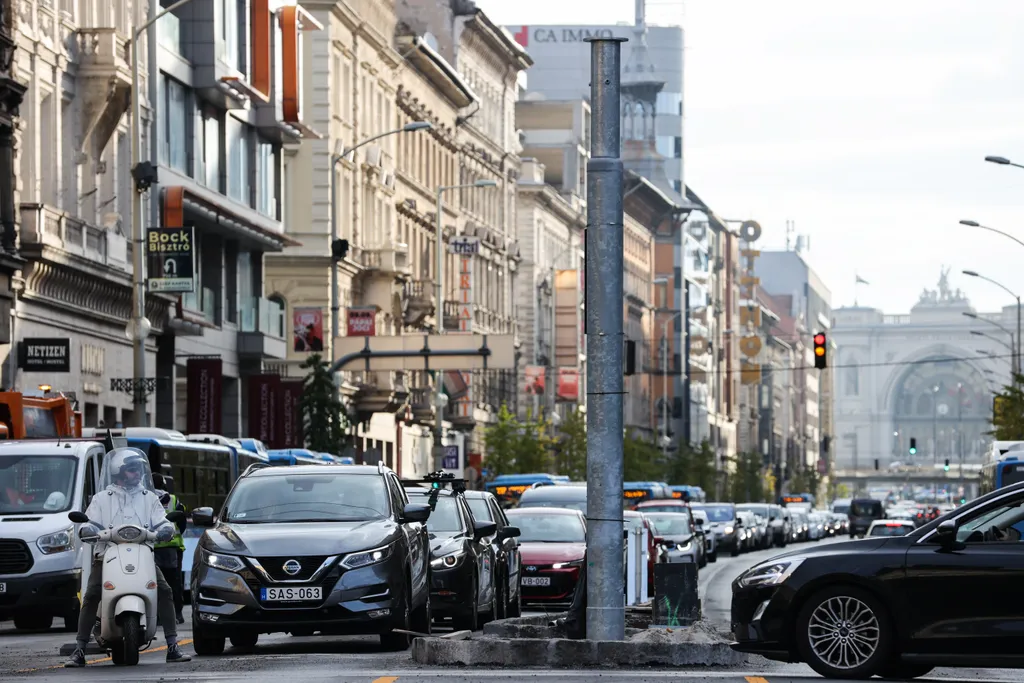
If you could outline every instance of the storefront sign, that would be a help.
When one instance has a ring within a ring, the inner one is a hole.
[[[606,28],[584,27],[564,27],[560,28],[540,27],[532,29],[528,26],[521,26],[517,29],[513,27],[509,29],[513,34],[514,39],[523,47],[529,47],[531,38],[535,43],[581,43],[590,38],[614,38],[613,30]]]
[[[480,244],[480,238],[475,236],[460,236],[449,241],[448,246],[448,252],[452,254],[463,256],[470,256],[479,254]]]
[[[530,395],[543,395],[545,391],[545,366],[530,365],[525,367],[525,394]]]
[[[294,308],[293,313],[293,350],[297,353],[319,353],[324,350],[323,341],[323,310],[319,308]]]
[[[304,448],[303,425],[300,404],[303,388],[303,380],[288,380],[280,382],[280,408],[278,412],[280,423],[277,433],[280,438],[280,444],[278,448]]]
[[[579,398],[579,371],[575,368],[558,368],[556,402],[578,402]]]
[[[375,336],[376,332],[375,323],[378,310],[376,306],[368,307],[350,307],[347,312],[347,336]]]
[[[193,225],[183,227],[152,227],[147,229],[148,278],[149,291],[171,293],[192,293],[195,288],[194,276],[195,272],[194,229]]]
[[[473,256],[462,256],[458,258],[459,264],[459,283],[457,313],[457,329],[453,332],[465,334],[472,334],[474,317],[473,290]]]
[[[187,431],[193,434],[222,434],[222,401],[223,361],[218,358],[190,358],[187,362]]]
[[[442,468],[448,470],[455,470],[459,469],[459,447],[456,445],[443,446]]]
[[[27,338],[20,343],[20,368],[27,372],[52,372],[65,373],[70,372],[70,340],[65,338]]]
[[[745,244],[740,253],[745,262],[743,266],[743,273],[740,279],[740,298],[746,301],[741,305],[739,313],[740,325],[746,332],[739,342],[739,350],[743,357],[741,361],[741,383],[745,385],[760,383],[761,379],[761,369],[759,358],[763,343],[760,335],[761,309],[756,300],[756,290],[759,280],[755,275],[755,262],[760,252],[751,248],[752,244],[758,240],[761,234],[761,228],[756,221],[746,221],[741,225],[740,235]]]
[[[252,438],[262,441],[271,449],[276,449],[281,447],[278,440],[278,417],[281,376],[274,374],[267,375],[253,375],[248,377],[248,432]]]

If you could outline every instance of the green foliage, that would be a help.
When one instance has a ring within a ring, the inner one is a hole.
[[[542,473],[551,471],[552,461],[551,452],[553,441],[550,435],[550,425],[545,421],[528,420],[524,422],[519,421],[506,405],[502,405],[496,423],[488,428],[485,433],[485,444],[487,448],[486,465],[491,478],[504,474]]]
[[[1011,385],[1004,386],[1002,391],[994,394],[992,423],[994,428],[990,433],[997,441],[1009,441],[1024,440],[1024,375],[1015,374]]]
[[[717,480],[716,454],[708,440],[703,440],[699,448],[692,453],[689,476],[684,484],[701,487],[709,496],[715,495]]]
[[[329,369],[329,363],[318,354],[312,354],[299,366],[308,372],[303,381],[303,391],[299,401],[299,408],[303,422],[306,445],[310,450],[329,453],[341,453],[347,441],[346,431],[349,426],[345,411]]]
[[[518,473],[545,473],[552,471],[552,447],[554,442],[550,434],[550,424],[542,420],[531,420],[521,424],[520,429],[520,436],[516,453],[516,464]]]
[[[730,498],[734,503],[764,502],[766,495],[765,479],[762,474],[762,456],[756,452],[739,454],[735,460],[736,467],[730,482]]]
[[[635,435],[631,430],[624,438],[623,449],[624,481],[662,481],[666,475],[666,464],[661,450],[653,443]]]
[[[567,475],[573,481],[582,481],[586,479],[587,456],[587,442],[586,419],[584,414],[574,409],[569,414],[562,424],[560,431],[561,435],[556,445],[556,469],[558,474]]]

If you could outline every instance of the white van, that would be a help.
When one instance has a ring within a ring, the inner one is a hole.
[[[78,540],[76,525],[69,521],[68,512],[75,510],[84,511],[98,486],[101,463],[107,450],[102,442],[82,440],[54,441],[0,441],[0,620],[13,619],[16,629],[41,630],[50,628],[55,617],[62,619],[64,630],[76,631],[80,604],[80,593],[84,585],[83,568],[91,566],[88,560],[91,548]]]

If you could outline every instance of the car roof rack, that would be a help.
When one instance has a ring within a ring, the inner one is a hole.
[[[252,464],[248,466],[244,472],[239,476],[246,477],[256,471],[264,469],[273,467],[270,463],[258,462]]]
[[[466,492],[468,481],[462,478],[456,478],[454,474],[438,471],[426,475],[421,479],[402,479],[402,484],[429,484],[431,489],[436,490],[440,490],[448,487],[454,492],[459,493]]]

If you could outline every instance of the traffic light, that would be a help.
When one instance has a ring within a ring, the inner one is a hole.
[[[909,454],[914,456],[917,452],[916,438],[910,438]]]
[[[827,367],[826,348],[826,335],[820,332],[814,335],[814,344],[815,366],[816,369],[823,369]]]
[[[635,340],[625,340],[623,364],[623,372],[624,376],[633,376],[636,372],[636,353],[637,349]],[[662,370],[667,372],[667,368]]]
[[[944,471],[948,472],[950,469],[950,461],[949,459],[945,459],[944,466]]]
[[[876,471],[880,469],[880,464],[879,459],[875,459],[874,462],[874,468]]]

